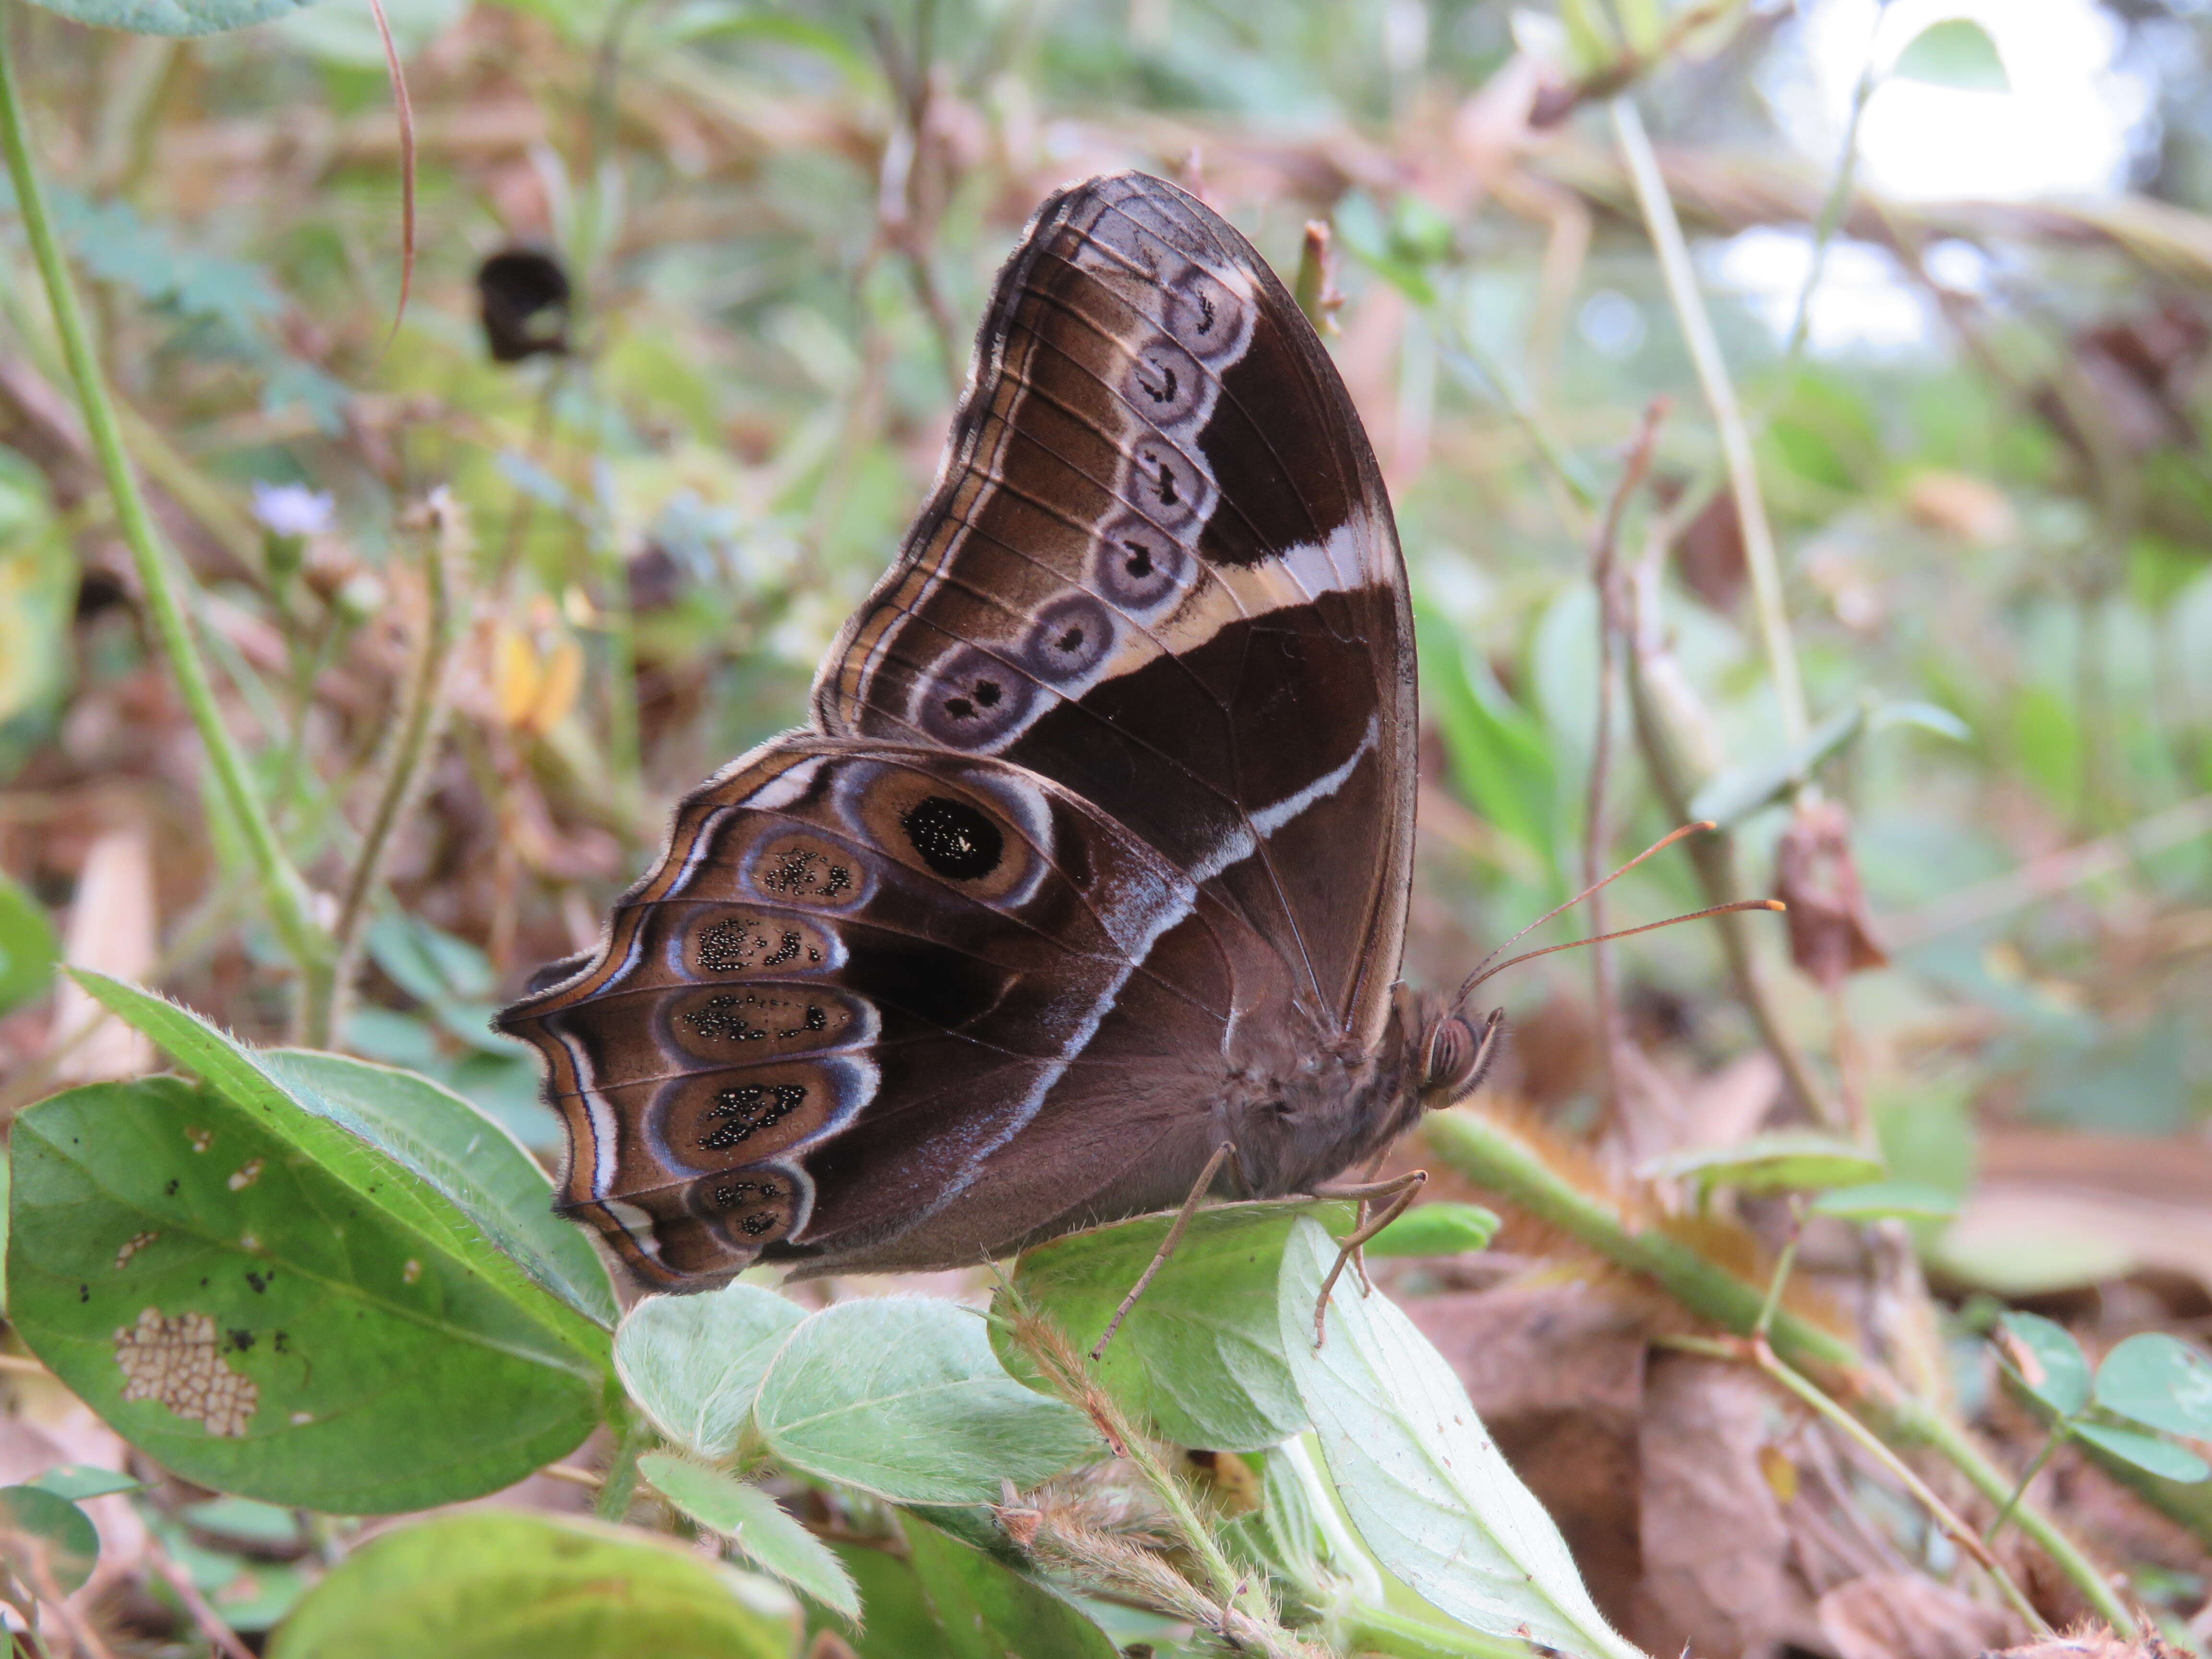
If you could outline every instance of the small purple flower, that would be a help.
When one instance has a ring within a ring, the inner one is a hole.
[[[328,530],[333,519],[334,497],[296,483],[273,485],[258,480],[252,483],[253,514],[270,532],[282,537],[307,537]]]

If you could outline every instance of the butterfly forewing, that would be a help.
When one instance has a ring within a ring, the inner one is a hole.
[[[813,726],[759,749],[685,802],[661,865],[619,903],[601,950],[505,1018],[543,1051],[573,1148],[563,1200],[660,1283],[711,1282],[764,1254],[861,1268],[970,1262],[1062,1229],[1176,1201],[1222,1138],[1240,1143],[1233,1188],[1297,1190],[1377,1141],[1406,1091],[1391,1002],[1407,906],[1413,720],[1410,621],[1391,514],[1368,445],[1334,368],[1282,286],[1237,233],[1173,185],[1120,174],[1048,201],[1001,275],[937,488],[892,568],[849,623],[817,683]]]

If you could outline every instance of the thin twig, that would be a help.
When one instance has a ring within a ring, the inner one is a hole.
[[[1604,896],[1601,878],[1607,844],[1606,795],[1612,760],[1612,737],[1620,675],[1615,648],[1626,638],[1626,611],[1618,573],[1618,548],[1623,518],[1629,501],[1649,477],[1658,429],[1669,409],[1668,398],[1653,398],[1626,453],[1622,471],[1606,506],[1594,544],[1591,577],[1596,597],[1599,665],[1595,732],[1585,802],[1582,856],[1583,885],[1589,891],[1588,928],[1594,937],[1605,934]],[[1620,1087],[1621,1031],[1609,949],[1595,938],[1591,945],[1593,987],[1606,1114],[1617,1125],[1621,1107]]]
[[[1809,719],[1784,603],[1776,548],[1759,485],[1747,423],[1703,301],[1681,228],[1633,100],[1622,96],[1610,105],[1617,137],[1678,322],[1719,437],[1741,527],[1765,653],[1774,686],[1785,744],[1793,747],[1803,741],[1809,729]]]
[[[404,319],[410,295],[417,244],[416,166],[416,132],[411,99],[395,39],[382,0],[368,0],[371,11],[380,38],[392,88],[398,128],[402,191],[403,261],[400,289],[392,323],[384,345],[388,349]]]
[[[423,507],[425,609],[408,681],[392,728],[378,803],[350,873],[334,936],[336,959],[329,994],[319,1010],[312,1010],[305,1034],[312,1045],[325,1046],[342,1024],[343,1008],[368,909],[381,884],[394,834],[417,801],[446,714],[445,690],[455,626],[457,571],[466,532],[459,518],[460,509],[441,488]]]
[[[229,1659],[258,1659],[253,1651],[214,1608],[186,1571],[149,1532],[145,1545],[148,1559],[171,1588],[212,1648]]]

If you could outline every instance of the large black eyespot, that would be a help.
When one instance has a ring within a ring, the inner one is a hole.
[[[969,804],[944,796],[932,795],[917,803],[901,816],[900,824],[910,844],[932,870],[951,879],[975,880],[988,876],[999,866],[1005,854],[1004,834],[989,817]]]
[[[1057,684],[1067,684],[1089,672],[1104,660],[1114,645],[1114,625],[1109,608],[1087,593],[1075,592],[1056,599],[1040,609],[1024,647],[1024,659],[1040,677]]]
[[[1183,544],[1136,513],[1124,511],[1106,522],[1092,550],[1094,586],[1107,600],[1132,615],[1143,616],[1176,595],[1185,584],[1191,568],[1191,556]]]

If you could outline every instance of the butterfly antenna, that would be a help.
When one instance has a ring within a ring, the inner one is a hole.
[[[1599,881],[1544,914],[1511,936],[1477,964],[1462,985],[1454,1002],[1455,1008],[1462,1004],[1474,989],[1489,975],[1490,964],[1521,939],[1581,902],[1648,860],[1690,835],[1717,828],[1714,821],[1700,820],[1679,827]],[[1578,943],[1593,943],[1596,940],[1584,940]]]
[[[1547,947],[1518,955],[1485,970],[1480,970],[1460,992],[1462,1000],[1482,982],[1509,968],[1543,956],[1603,942],[1617,940],[1675,925],[1731,913],[1754,910],[1784,912],[1788,906],[1778,899],[1755,899],[1733,902],[1626,929]]]

